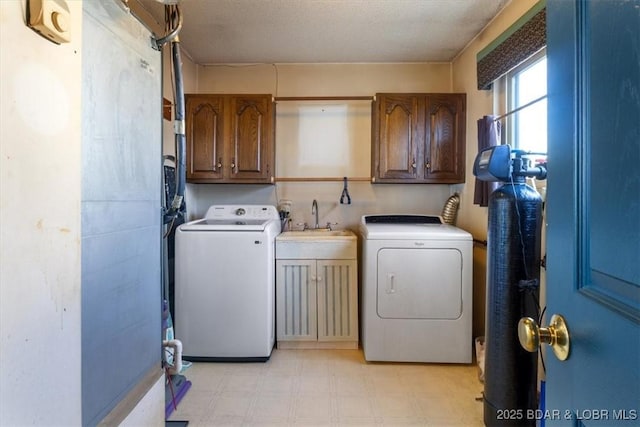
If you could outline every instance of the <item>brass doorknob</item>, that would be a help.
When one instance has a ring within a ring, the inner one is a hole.
[[[560,361],[564,361],[569,357],[570,345],[569,332],[564,318],[560,315],[554,314],[548,327],[540,327],[535,320],[529,317],[525,317],[521,318],[518,324],[518,335],[521,346],[526,350],[530,352],[535,352],[544,343],[549,344],[555,355]]]

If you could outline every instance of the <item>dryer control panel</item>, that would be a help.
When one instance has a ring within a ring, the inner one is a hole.
[[[362,219],[363,224],[443,224],[442,217],[430,215],[389,215],[379,214],[377,215],[365,215]]]

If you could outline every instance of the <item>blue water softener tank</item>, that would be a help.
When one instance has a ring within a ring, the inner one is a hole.
[[[539,276],[542,215],[542,199],[538,192],[526,183],[526,176],[546,177],[545,167],[529,168],[521,152],[513,152],[507,144],[480,152],[474,166],[474,174],[481,180],[503,182],[502,186],[492,193],[489,200],[489,210],[487,243],[488,247],[488,271],[486,300],[484,422],[486,426],[535,426],[535,419],[527,420],[526,414],[538,408],[536,395],[537,367],[537,353],[531,353],[523,349],[519,343],[517,326],[521,317],[539,318]]]

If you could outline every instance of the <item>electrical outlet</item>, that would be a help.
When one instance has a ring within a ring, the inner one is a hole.
[[[292,209],[292,200],[283,199],[281,201],[280,199],[278,206],[278,210],[285,213],[285,217],[289,217],[291,213]]]

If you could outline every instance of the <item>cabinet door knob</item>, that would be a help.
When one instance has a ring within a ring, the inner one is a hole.
[[[217,168],[222,168],[223,164],[222,166],[222,159],[220,158],[218,159]]]
[[[430,170],[431,166],[430,162],[428,159],[425,164],[426,169],[429,170]]]
[[[237,172],[236,167],[235,158],[232,158],[232,161],[230,166],[233,172]]]
[[[411,166],[415,171],[416,167],[416,164],[415,157],[412,162]]]

